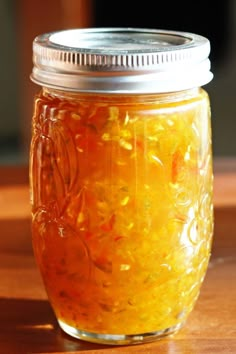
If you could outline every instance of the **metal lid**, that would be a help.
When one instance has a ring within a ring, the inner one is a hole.
[[[213,76],[210,70],[210,62],[208,58],[210,51],[210,41],[204,37],[192,33],[160,30],[132,28],[89,28],[85,29],[73,29],[43,34],[35,38],[33,45],[33,61],[34,65],[31,80],[40,85],[59,89],[85,92],[134,93],[153,93],[177,91],[201,86],[209,82]]]

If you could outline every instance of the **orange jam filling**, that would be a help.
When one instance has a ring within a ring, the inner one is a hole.
[[[32,227],[34,252],[52,305],[58,319],[65,323],[78,329],[98,333],[123,334],[135,334],[161,330],[183,323],[194,306],[207,267],[210,254],[212,230],[212,191],[211,138],[208,95],[201,88],[189,97],[182,93],[173,100],[159,96],[141,97],[104,96],[54,93],[44,90],[36,97],[31,150],[31,183],[33,220]]]

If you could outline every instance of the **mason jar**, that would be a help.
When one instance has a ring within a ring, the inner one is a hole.
[[[210,47],[208,39],[193,33],[135,28],[90,28],[67,30],[39,35],[33,42],[33,59],[34,65],[31,79],[41,87],[34,101],[30,163],[30,181],[32,212],[32,239],[35,257],[53,310],[60,326],[69,335],[87,341],[109,344],[130,344],[148,342],[173,333],[180,329],[186,321],[196,302],[208,265],[211,249],[213,222],[212,189],[213,184],[210,109],[208,94],[202,87],[212,79],[209,57]]]

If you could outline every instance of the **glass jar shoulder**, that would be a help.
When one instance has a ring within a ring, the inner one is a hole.
[[[122,95],[118,94],[114,95],[100,95],[54,90],[43,88],[36,97],[35,100],[36,111],[45,106],[60,110],[78,113],[78,111],[80,116],[94,114],[95,111],[101,111],[102,115],[109,111],[118,112],[129,112],[135,114],[142,113],[142,116],[148,114],[166,114],[176,112],[176,113],[194,109],[200,105],[209,105],[209,98],[207,93],[204,89],[199,88],[178,92],[160,94],[150,95]]]

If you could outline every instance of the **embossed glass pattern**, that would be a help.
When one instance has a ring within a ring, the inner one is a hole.
[[[213,227],[211,134],[209,101],[206,91],[197,88],[175,93],[148,95],[104,95],[72,93],[43,88],[35,99],[30,165],[32,208],[32,231],[34,252],[51,303],[61,327],[70,334],[82,339],[105,343],[122,344],[148,341],[175,331],[182,326],[193,308],[206,272],[210,254]]]

